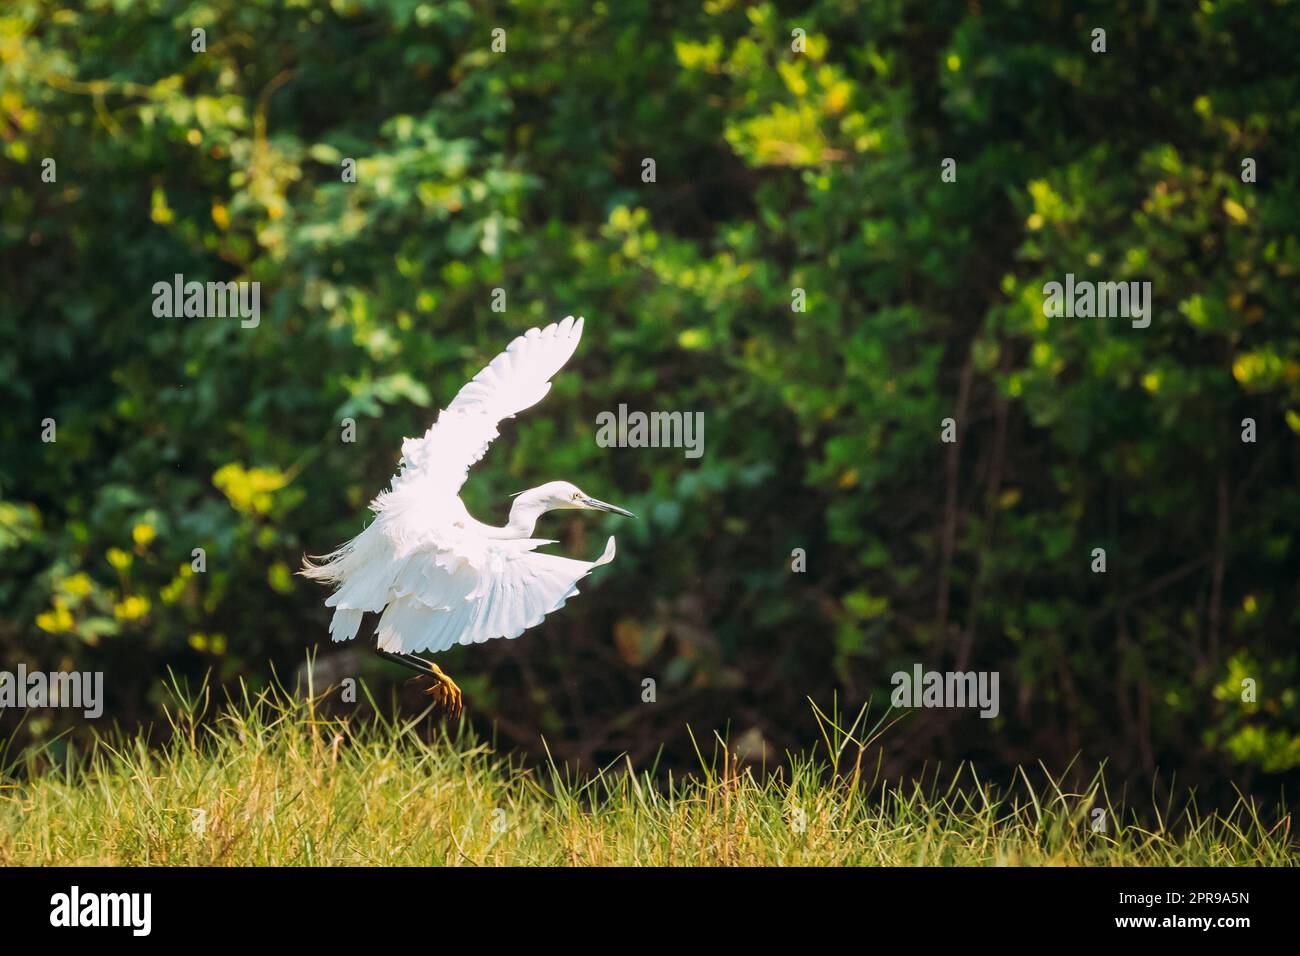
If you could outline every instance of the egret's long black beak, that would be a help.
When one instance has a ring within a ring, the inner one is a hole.
[[[626,509],[589,497],[585,496],[580,500],[584,507],[591,509],[606,511],[628,517],[637,517],[632,513]]]

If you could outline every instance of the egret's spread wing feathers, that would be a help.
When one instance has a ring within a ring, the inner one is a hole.
[[[568,598],[578,593],[576,584],[593,569],[614,559],[614,540],[611,536],[601,557],[592,563],[537,552],[515,545],[535,545],[541,542],[503,542],[486,568],[480,570],[465,562],[452,573],[431,561],[422,562],[424,571],[409,578],[414,587],[394,597],[378,623],[378,647],[392,653],[443,652],[455,643],[472,644],[502,637],[513,639],[540,622],[546,615],[564,606]]]
[[[532,328],[515,340],[463,387],[423,437],[404,441],[400,469],[392,484],[394,492],[407,483],[416,482],[449,494],[457,493],[467,477],[468,469],[482,458],[491,442],[499,435],[498,424],[539,402],[550,391],[550,380],[575,352],[583,330],[583,319],[570,316],[542,329]]]

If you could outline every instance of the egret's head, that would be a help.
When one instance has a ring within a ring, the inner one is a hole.
[[[543,504],[546,510],[575,509],[601,510],[629,517],[636,517],[632,513],[620,507],[593,498],[580,490],[577,486],[565,481],[553,481],[538,487],[525,494],[535,495],[537,500]]]

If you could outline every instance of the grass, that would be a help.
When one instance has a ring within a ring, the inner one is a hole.
[[[202,720],[210,702],[206,689],[193,697],[174,689],[170,742],[151,748],[141,735],[102,738],[54,763],[49,748],[25,752],[0,775],[0,865],[1294,865],[1297,856],[1288,814],[1267,818],[1244,797],[1229,813],[1201,815],[1192,807],[1148,828],[1140,826],[1108,797],[1100,774],[1083,792],[1067,793],[1042,772],[1023,771],[1014,796],[978,780],[964,767],[944,786],[881,787],[862,770],[878,725],[866,732],[862,714],[848,729],[818,712],[826,736],[816,754],[796,757],[777,775],[739,770],[720,743],[701,759],[698,773],[664,782],[621,763],[581,778],[553,766],[528,771],[462,730],[424,741],[417,731],[426,721],[402,723],[323,718],[315,705],[274,690],[229,701],[216,720]],[[1092,833],[1093,806],[1107,808],[1108,833]]]

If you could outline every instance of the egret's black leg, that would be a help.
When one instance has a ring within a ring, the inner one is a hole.
[[[431,674],[432,669],[429,663],[420,658],[413,655],[396,654],[376,648],[377,655],[383,658],[399,664],[424,675]]]

